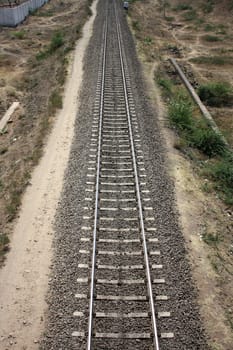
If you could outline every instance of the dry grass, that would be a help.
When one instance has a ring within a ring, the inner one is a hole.
[[[80,30],[85,21],[90,14],[90,0],[84,1],[65,0],[65,1],[54,0],[35,12],[33,16],[29,16],[24,23],[15,29],[7,28],[0,28],[1,41],[0,68],[0,116],[4,113],[14,100],[19,100],[21,108],[15,115],[12,123],[7,125],[5,132],[0,137],[0,148],[1,152],[0,165],[0,233],[6,235],[10,232],[11,228],[10,222],[14,219],[20,206],[22,193],[29,182],[31,169],[38,161],[42,153],[45,138],[51,128],[56,110],[62,107],[62,91],[65,80],[68,53],[74,46],[75,42],[80,36]],[[35,59],[39,51],[47,53],[42,61]],[[2,258],[1,251],[4,252],[4,245],[0,246],[0,263]]]

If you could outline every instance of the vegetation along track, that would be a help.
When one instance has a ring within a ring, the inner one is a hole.
[[[76,161],[73,157],[77,150],[74,144],[67,175],[62,206],[59,230],[69,233],[70,238],[59,232],[57,241],[58,247],[54,266],[55,272],[51,285],[49,325],[42,347],[48,349],[66,348],[73,349],[186,349],[207,349],[200,327],[197,310],[192,304],[193,294],[184,296],[186,288],[193,287],[187,275],[187,264],[183,256],[184,279],[185,288],[179,289],[179,283],[173,287],[173,294],[178,293],[185,303],[185,308],[169,321],[171,314],[171,293],[167,290],[160,238],[160,234],[154,213],[153,202],[148,184],[148,175],[145,167],[142,135],[136,110],[136,99],[133,92],[125,42],[124,26],[126,25],[119,2],[109,1],[100,1],[99,8],[102,16],[97,16],[96,33],[102,39],[96,39],[96,47],[100,47],[100,53],[95,53],[100,62],[96,64],[97,72],[95,98],[92,114],[93,118],[89,136],[90,147],[84,151],[85,145],[78,146],[78,158],[82,152],[79,176],[85,167],[85,183],[80,186],[84,188],[81,213],[83,217],[72,227],[71,222],[67,223],[62,222],[64,217],[75,220],[74,208],[77,197],[73,202],[66,190],[74,189],[73,197],[79,185],[69,173],[74,171]],[[187,341],[188,335],[184,335],[185,329],[177,336],[177,332],[187,317],[192,319],[187,323],[193,336]],[[66,279],[73,279],[72,286],[67,286]],[[83,108],[88,118],[87,100]],[[191,313],[186,316],[188,302]],[[175,318],[184,317],[180,324]],[[183,307],[177,303],[177,310]],[[89,127],[85,125],[82,132]]]

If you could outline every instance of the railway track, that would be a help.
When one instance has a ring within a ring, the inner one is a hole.
[[[175,335],[166,328],[162,329],[165,321],[159,322],[171,316],[166,307],[166,292],[161,253],[159,249],[159,235],[157,231],[147,181],[137,117],[124,48],[124,43],[118,16],[119,6],[113,1],[108,1],[106,8],[106,19],[103,25],[103,36],[95,101],[93,113],[93,120],[86,186],[86,193],[80,249],[79,253],[81,257],[78,267],[77,291],[76,298],[86,301],[83,309],[75,310],[73,315],[79,320],[77,328],[71,335],[87,349],[162,349],[161,344]]]

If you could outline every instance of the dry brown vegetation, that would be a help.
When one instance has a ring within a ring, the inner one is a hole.
[[[81,35],[81,29],[85,21],[90,14],[90,1],[58,0],[53,0],[30,15],[24,22],[16,28],[0,28],[1,45],[0,50],[0,116],[1,118],[13,101],[19,101],[21,106],[0,136],[0,263],[3,259],[4,252],[8,249],[8,235],[11,230],[11,222],[16,216],[21,200],[21,196],[25,188],[30,182],[30,174],[33,167],[38,161],[42,153],[44,140],[53,122],[54,116],[57,108],[61,108],[63,87],[66,76],[66,69],[69,57],[69,52],[73,49],[75,42]]]
[[[216,0],[198,0],[194,2],[182,0],[154,1],[150,0],[140,1],[131,1],[129,12],[129,21],[136,40],[139,54],[146,67],[151,67],[147,72],[153,68],[155,84],[161,88],[161,93],[164,107],[169,107],[174,91],[183,90],[182,84],[174,69],[168,61],[170,57],[176,58],[196,90],[201,84],[220,82],[233,88],[233,52],[232,48],[233,26],[233,4],[231,0],[220,1]],[[233,342],[233,302],[232,283],[233,267],[232,260],[233,250],[232,231],[233,233],[232,186],[228,193],[229,197],[226,205],[221,200],[221,184],[216,185],[208,175],[208,171],[212,165],[218,164],[220,157],[210,157],[187,145],[187,141],[183,136],[185,132],[176,129],[175,133],[169,132],[169,144],[171,138],[175,139],[173,153],[178,154],[179,168],[174,160],[173,171],[178,177],[177,187],[184,185],[181,207],[186,209],[182,213],[194,221],[187,224],[188,230],[192,227],[197,231],[187,232],[187,245],[190,250],[190,258],[200,295],[199,302],[212,349],[230,350]],[[207,106],[220,129],[232,147],[233,145],[233,110],[232,101],[219,107]],[[196,123],[200,123],[201,116],[194,104],[189,108],[190,101],[186,102],[187,96],[182,100],[187,108],[186,112],[191,110]],[[221,174],[225,171],[229,185],[232,181],[232,161],[230,161],[231,169],[224,167],[218,169]],[[217,309],[218,305],[224,310],[216,322],[211,307]],[[181,174],[185,174],[186,179],[180,178]],[[186,217],[181,221],[188,221]],[[215,303],[211,305],[211,298]],[[219,322],[222,324],[218,330]],[[164,126],[168,125],[167,119]],[[169,114],[168,108],[166,114]]]

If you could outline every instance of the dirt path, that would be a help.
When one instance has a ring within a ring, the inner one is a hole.
[[[62,188],[64,173],[68,159],[73,133],[74,122],[79,104],[77,97],[81,85],[83,72],[83,56],[92,32],[93,23],[96,13],[97,0],[92,5],[93,15],[84,27],[82,39],[78,43],[69,68],[69,73],[65,89],[63,108],[59,114],[45,149],[45,153],[40,163],[32,175],[31,184],[24,195],[21,211],[13,233],[11,249],[4,267],[0,272],[1,289],[0,294],[0,324],[1,332],[0,349],[37,349],[39,338],[44,329],[44,322],[47,305],[45,300],[49,279],[49,274],[52,255],[53,221]]]

